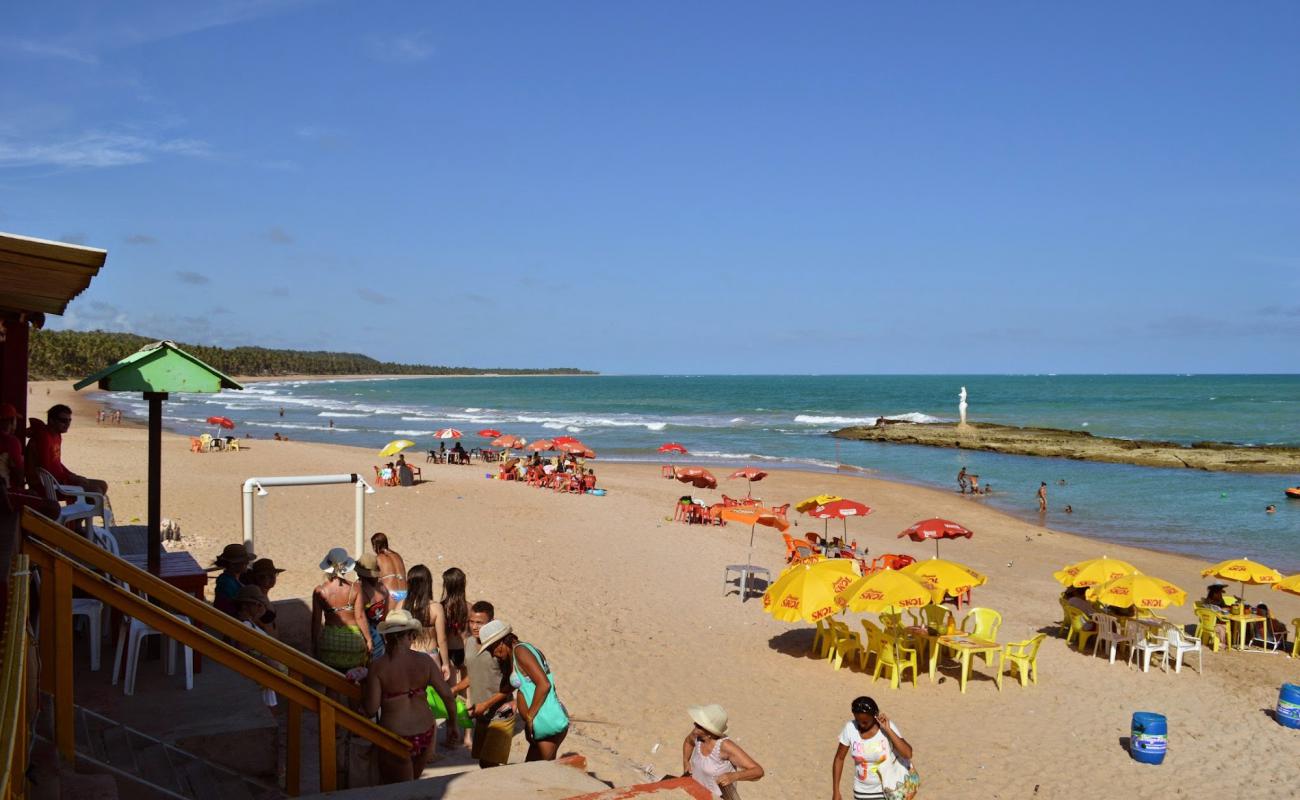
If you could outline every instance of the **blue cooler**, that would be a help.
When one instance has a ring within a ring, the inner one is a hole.
[[[1164,715],[1148,712],[1134,712],[1132,719],[1130,753],[1133,759],[1142,763],[1158,765],[1163,762],[1167,747],[1167,721]]]
[[[1293,684],[1286,683],[1281,686],[1276,711],[1276,720],[1283,726],[1295,729],[1300,729],[1300,686]]]

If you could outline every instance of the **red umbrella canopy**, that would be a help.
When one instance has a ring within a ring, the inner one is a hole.
[[[207,420],[208,424],[216,425],[226,429],[232,429],[235,427],[235,423],[227,417],[215,416],[210,416]]]
[[[675,476],[679,481],[693,485],[697,488],[708,489],[716,489],[717,485],[717,481],[714,475],[707,470],[699,467],[690,467],[676,470]]]
[[[958,523],[939,518],[931,518],[916,523],[899,534],[897,538],[909,537],[912,541],[921,542],[928,540],[936,540],[936,556],[938,552],[938,543],[939,539],[956,538],[969,538],[973,537],[973,532]]]
[[[784,518],[779,516],[771,509],[759,507],[732,506],[722,508],[720,514],[724,520],[735,522],[745,525],[762,525],[775,528],[783,532],[789,529],[790,525]]]
[[[452,428],[443,428],[437,430],[433,433],[433,437],[437,439],[458,439],[464,435],[460,430]]]
[[[554,442],[559,450],[566,453],[587,458],[595,458],[594,452],[580,441],[574,440],[570,442],[562,443]]]
[[[478,431],[478,436],[486,438],[494,438],[501,437],[502,433],[498,430],[490,428],[487,428],[482,430]]]
[[[553,441],[546,439],[538,439],[527,445],[527,449],[531,451],[537,452],[554,450],[556,449]]]
[[[523,439],[513,435],[502,435],[492,441],[491,444],[496,447],[510,448],[514,449],[523,448],[527,442]]]
[[[852,500],[843,499],[817,506],[809,512],[810,516],[821,519],[842,519],[852,516],[865,516],[871,513],[872,509],[864,504]]]
[[[569,444],[581,444],[580,440],[575,437],[569,436],[564,436],[554,437],[551,442],[558,447]]]
[[[733,472],[728,479],[745,479],[748,481],[760,481],[769,474],[760,469],[752,467],[746,467]]]
[[[658,452],[666,454],[669,453],[674,453],[682,455],[689,455],[688,450],[681,444],[673,442],[663,443],[658,449]]]

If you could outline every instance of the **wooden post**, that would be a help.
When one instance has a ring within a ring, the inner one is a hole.
[[[298,796],[301,791],[301,706],[288,699],[286,711],[286,757],[285,790],[289,796]],[[294,680],[302,682],[302,675],[294,671],[289,671],[289,677]]]
[[[319,751],[320,785],[319,789],[321,793],[335,791],[337,784],[336,737],[335,715],[334,706],[323,702],[319,704]]]
[[[55,673],[56,653],[54,636],[55,600],[55,586],[56,576],[51,563],[46,558],[32,558],[32,564],[40,568],[41,580],[39,591],[39,612],[40,628],[38,646],[40,661],[40,687],[42,691],[53,695],[55,688]]]
[[[160,572],[161,535],[160,531],[161,515],[161,450],[162,424],[162,402],[169,396],[164,392],[145,392],[144,396],[149,405],[148,442],[147,563],[148,571],[157,576]]]
[[[74,699],[73,690],[72,594],[73,578],[69,562],[63,559],[57,559],[53,567],[53,582],[55,586],[54,606],[51,617],[47,619],[54,634],[54,645],[58,654],[54,666],[55,675],[53,696],[54,701],[55,738],[60,756],[68,763],[75,763]]]

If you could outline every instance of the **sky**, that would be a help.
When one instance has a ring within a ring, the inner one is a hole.
[[[471,3],[311,0],[207,0],[203,2],[45,2],[9,4],[0,27],[0,230],[108,249],[105,270],[50,328],[126,330],[180,341],[362,352],[385,360],[489,367],[574,366],[620,373],[1300,372],[1300,3],[942,3],[563,2]]]

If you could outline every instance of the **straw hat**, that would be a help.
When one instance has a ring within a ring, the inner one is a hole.
[[[226,545],[221,553],[214,561],[215,566],[224,568],[229,565],[241,563],[247,564],[257,557],[253,553],[246,549],[245,545],[241,543],[232,544]]]
[[[269,599],[259,586],[252,584],[244,584],[239,590],[235,598],[235,603],[255,602],[264,605],[269,605]]]
[[[271,558],[259,558],[250,565],[249,572],[256,574],[279,574],[285,572],[285,569],[277,568]]]
[[[481,629],[479,635],[480,645],[479,652],[480,654],[487,651],[500,640],[512,632],[511,626],[507,623],[498,619],[487,622]]]
[[[355,561],[355,570],[358,576],[369,578],[376,578],[380,577],[380,570],[377,557],[374,553],[365,553],[360,558]]]
[[[711,704],[702,706],[692,706],[687,709],[688,714],[695,723],[708,732],[719,737],[724,736],[728,726],[728,715],[721,705]]]
[[[349,555],[346,549],[342,547],[336,547],[331,549],[320,563],[320,569],[340,577],[352,571],[356,563]]]
[[[378,632],[383,635],[408,631],[416,631],[421,630],[423,626],[406,609],[398,609],[388,613],[385,619],[378,624]]]

